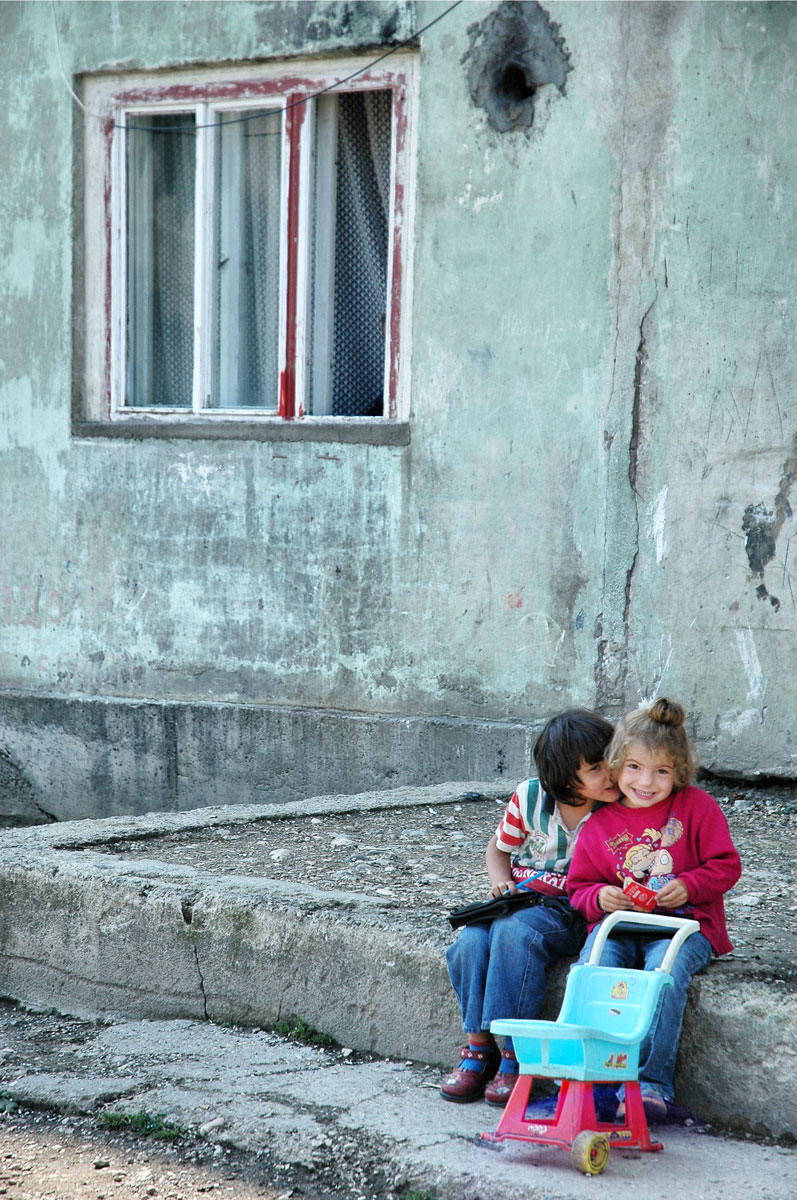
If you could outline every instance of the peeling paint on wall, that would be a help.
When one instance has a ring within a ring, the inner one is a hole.
[[[652,532],[656,549],[656,562],[660,565],[666,554],[666,523],[668,488],[666,484],[658,494],[653,506],[652,517]]]
[[[756,588],[756,595],[763,600],[767,600],[776,611],[780,609],[780,598],[770,594],[763,580],[765,567],[775,558],[778,537],[785,521],[793,515],[789,497],[797,469],[797,448],[794,453],[785,461],[777,495],[771,507],[763,503],[750,504],[745,508],[742,523],[742,529],[745,535],[745,548],[751,572],[762,581]]]
[[[722,728],[729,732],[734,737],[753,724],[758,723],[763,719],[760,703],[766,688],[766,684],[752,629],[742,629],[735,632],[736,647],[747,682],[746,708],[741,710],[733,710],[725,715],[721,723]]]

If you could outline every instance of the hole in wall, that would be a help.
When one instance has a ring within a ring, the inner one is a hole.
[[[559,25],[554,23],[536,0],[503,0],[485,19],[468,27],[470,47],[463,57],[463,63],[469,59],[468,80],[472,101],[486,112],[490,125],[499,132],[531,127],[540,90],[551,84],[564,95],[567,76],[572,68]]]
[[[521,63],[510,61],[502,67],[496,89],[496,93],[503,94],[510,101],[520,102],[534,96],[538,88],[529,78],[526,70]]]

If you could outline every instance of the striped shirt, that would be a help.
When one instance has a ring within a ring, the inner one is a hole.
[[[532,868],[536,871],[552,871],[567,873],[577,836],[590,814],[586,814],[574,830],[567,829],[561,819],[557,805],[541,788],[537,779],[529,779],[519,785],[508,804],[496,832],[498,850],[511,854],[513,867]]]

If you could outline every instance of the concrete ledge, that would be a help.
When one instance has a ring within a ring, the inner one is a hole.
[[[231,874],[219,875],[147,858],[125,863],[123,856],[98,850],[108,842],[290,816],[454,802],[462,793],[462,783],[357,797],[324,797],[298,804],[212,808],[201,812],[78,822],[6,832],[0,848],[0,992],[30,1007],[79,1016],[120,1015],[137,1018],[187,1018],[268,1026],[287,1014],[298,1014],[345,1045],[386,1056],[448,1065],[462,1034],[442,955],[449,936],[443,923],[416,923],[393,902],[350,892],[307,889],[304,885]],[[692,985],[679,1058],[678,1098],[707,1119],[736,1129],[797,1137],[797,998],[789,982],[765,983],[741,963],[719,961]],[[553,974],[548,1016],[557,1012],[564,971]]]
[[[101,818],[127,813],[186,811],[218,804],[281,804],[324,793],[382,791],[403,786],[428,786],[440,779],[522,780],[530,767],[532,743],[539,727],[510,722],[364,713],[274,705],[163,702],[0,692],[0,825]],[[135,667],[123,661],[114,668],[132,679]],[[98,663],[97,670],[111,669],[111,664]]]

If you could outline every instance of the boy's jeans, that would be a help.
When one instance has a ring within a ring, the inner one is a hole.
[[[691,935],[684,942],[671,969],[674,985],[662,990],[660,1001],[648,1034],[641,1042],[639,1064],[639,1083],[654,1090],[670,1104],[674,1098],[673,1077],[688,987],[693,975],[708,964],[712,956],[712,947],[703,934],[698,932]],[[651,970],[660,965],[670,944],[669,938],[649,940],[631,935],[627,936],[613,934],[606,940],[599,965]],[[589,935],[581,953],[579,963],[587,961],[599,929],[597,925]]]
[[[558,958],[575,956],[583,943],[586,924],[575,914],[568,916],[558,909],[539,904],[487,923],[482,922],[465,926],[456,941],[450,945],[446,953],[447,966],[462,1014],[463,1028],[466,1033],[488,1030],[493,1019],[534,1019],[539,1016],[545,995],[547,966]]]

